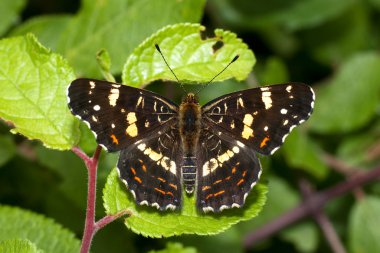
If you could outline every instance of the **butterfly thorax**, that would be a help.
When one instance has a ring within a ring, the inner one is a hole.
[[[195,149],[198,143],[201,127],[201,108],[197,99],[193,93],[189,93],[183,100],[179,108],[179,131],[181,139],[183,155],[182,174],[186,192],[190,193],[193,192],[196,178],[196,164]]]

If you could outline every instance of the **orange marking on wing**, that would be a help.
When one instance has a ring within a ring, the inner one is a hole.
[[[205,199],[207,200],[208,199],[214,195],[215,194],[208,194]]]
[[[165,191],[162,190],[158,188],[154,188],[154,190],[164,195],[165,195]]]
[[[131,166],[131,170],[134,176],[135,174],[136,176],[136,170],[132,167]]]
[[[160,177],[157,177],[158,180],[162,182],[166,182],[166,180]]]
[[[166,194],[171,196],[174,197],[174,194],[172,192],[168,191],[167,193],[166,191]]]
[[[229,176],[224,179],[226,181],[231,179],[231,176]]]
[[[223,181],[222,180],[218,180],[213,183],[214,185],[219,183]]]
[[[245,177],[247,172],[247,170],[244,170],[242,174],[243,177]]]
[[[143,164],[143,161],[140,159],[137,160],[142,164]]]
[[[236,167],[233,167],[232,170],[232,174],[235,174],[236,172]]]
[[[209,186],[203,186],[202,189],[202,191],[206,191],[207,190],[212,188]]]
[[[135,176],[134,179],[135,180],[139,183],[140,183],[141,185],[142,181],[139,177]]]
[[[270,139],[270,138],[266,136],[261,142],[260,144],[260,148],[262,148],[267,145],[267,143]]]
[[[142,168],[145,173],[147,170],[147,169],[145,165],[146,164],[142,164]]]
[[[117,146],[119,143],[119,142],[115,135],[113,133],[110,137],[112,138],[112,142],[116,144]]]
[[[177,190],[177,186],[171,183],[169,183],[169,187],[170,186],[176,190]]]
[[[214,194],[214,198],[215,197],[224,193],[225,191],[226,190],[222,190]]]
[[[237,183],[237,187],[238,186],[244,182],[246,180],[242,179]]]

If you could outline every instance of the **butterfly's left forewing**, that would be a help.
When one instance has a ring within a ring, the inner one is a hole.
[[[178,110],[178,106],[159,95],[152,92],[123,85],[99,80],[81,78],[73,81],[69,86],[67,92],[69,107],[72,113],[87,123],[92,131],[96,136],[97,142],[109,151],[118,151],[124,149],[137,141],[150,135],[151,132],[156,130],[166,124],[173,124]]]

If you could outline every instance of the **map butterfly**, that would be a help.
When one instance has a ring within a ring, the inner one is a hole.
[[[131,87],[116,83],[91,79],[81,78],[73,81],[68,88],[68,104],[72,113],[86,123],[94,134],[99,145],[110,152],[120,151],[117,167],[121,179],[127,186],[138,204],[153,206],[161,210],[181,208],[183,188],[187,194],[196,194],[196,205],[199,210],[216,212],[243,205],[248,194],[261,175],[261,166],[256,153],[264,155],[271,155],[282,145],[285,139],[293,128],[308,119],[312,112],[314,103],[314,93],[311,87],[301,83],[289,83],[249,89],[221,96],[201,106],[193,93],[187,94],[179,105],[151,91]]]

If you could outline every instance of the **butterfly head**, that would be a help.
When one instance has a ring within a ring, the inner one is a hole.
[[[199,104],[199,102],[197,96],[193,93],[189,93],[183,98],[182,103],[193,104]]]

